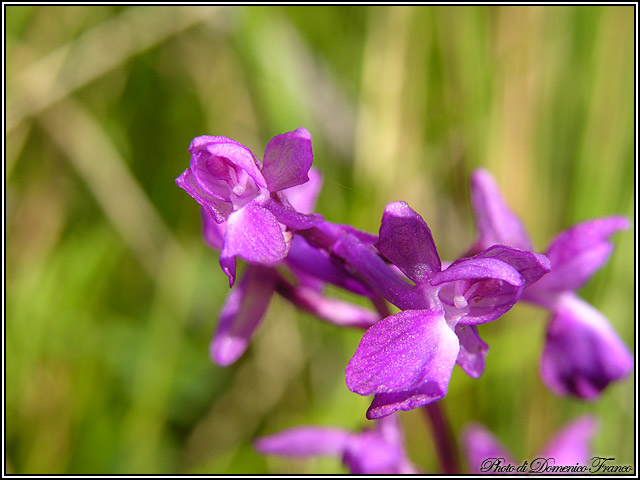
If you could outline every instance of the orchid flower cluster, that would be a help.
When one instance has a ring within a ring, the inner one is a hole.
[[[557,235],[544,254],[536,252],[521,221],[506,205],[491,174],[481,169],[471,173],[471,200],[478,232],[476,240],[462,257],[450,263],[441,261],[432,233],[424,219],[405,202],[398,201],[387,204],[377,236],[348,225],[329,222],[313,210],[323,181],[320,172],[313,167],[312,135],[304,128],[276,136],[266,146],[262,162],[246,146],[223,136],[200,136],[191,141],[191,165],[175,182],[201,205],[205,242],[220,253],[220,265],[232,288],[220,313],[219,323],[210,347],[211,359],[223,367],[242,357],[275,292],[299,308],[337,326],[363,329],[363,336],[346,369],[346,385],[353,393],[374,397],[365,416],[376,425],[357,433],[322,427],[301,427],[257,440],[256,448],[263,453],[294,456],[339,455],[352,473],[413,473],[418,471],[405,454],[396,413],[430,405],[445,397],[455,364],[470,376],[478,379],[484,371],[488,346],[480,337],[477,326],[497,320],[520,300],[538,305],[551,313],[540,363],[541,378],[553,393],[593,400],[613,381],[626,377],[633,369],[633,357],[604,317],[575,293],[606,261],[613,249],[609,236],[630,226],[624,217],[614,216],[581,223]],[[369,299],[372,309],[325,295],[327,283]],[[249,264],[236,284],[237,257]],[[477,429],[467,436],[470,445],[483,435]],[[401,310],[391,315],[387,301]]]

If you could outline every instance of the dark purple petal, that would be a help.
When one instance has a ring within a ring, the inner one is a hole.
[[[376,394],[370,406],[367,411],[366,416],[369,420],[379,419],[398,411],[409,411],[421,407],[430,403],[441,399],[446,395],[448,386],[448,379],[446,384],[439,384],[435,382],[427,382],[416,388],[400,392]],[[451,365],[449,372],[450,377],[455,360]]]
[[[379,252],[395,265],[412,280],[416,283],[423,283],[441,270],[441,263],[429,228],[424,220],[406,202],[394,202],[387,205],[382,220],[378,240],[375,245]]]
[[[322,174],[317,168],[313,167],[308,171],[309,181],[303,184],[292,187],[285,190],[283,192],[291,205],[296,211],[305,214],[310,214],[314,211],[317,198],[320,192],[322,185]]]
[[[518,217],[511,211],[505,203],[494,179],[490,173],[483,169],[476,169],[471,176],[471,202],[479,234],[476,244],[477,251],[483,250],[495,244],[501,244],[531,251],[533,247],[526,231]]]
[[[594,399],[605,389],[610,382],[624,378],[633,371],[634,363],[632,355],[605,318],[601,313],[572,293],[566,293],[560,298],[547,329],[546,342],[540,365],[542,378],[545,384],[555,393],[559,395],[571,394],[586,399]]]
[[[346,380],[348,388],[353,392],[364,395],[401,392],[425,386],[433,386],[433,390],[445,392],[459,351],[458,339],[446,322],[440,309],[432,310],[408,310],[383,319],[368,329],[362,338],[353,357],[346,368]]]
[[[264,204],[264,208],[271,212],[279,222],[294,230],[302,230],[310,228],[320,224],[323,220],[322,215],[315,213],[308,215],[300,213],[295,210],[291,207],[283,204],[271,198]]]
[[[289,252],[285,260],[288,266],[295,270],[304,272],[321,280],[335,285],[360,295],[371,297],[375,296],[371,289],[347,271],[341,263],[324,250],[319,249],[312,246],[301,236],[295,235],[292,240]]]
[[[294,131],[275,136],[269,143],[265,150],[262,172],[270,191],[274,192],[305,183],[309,180],[307,174],[313,161],[311,134],[305,128],[300,127]]]
[[[268,436],[256,439],[254,443],[255,448],[261,453],[296,457],[319,456],[340,456],[349,443],[355,440],[358,435],[341,429],[304,426],[290,429]]]
[[[313,289],[301,286],[294,286],[283,280],[278,283],[277,292],[298,307],[313,314],[326,321],[335,325],[343,327],[353,327],[366,329],[378,321],[380,317],[377,313],[357,305],[344,301],[324,296]]]
[[[332,250],[335,255],[342,259],[364,278],[372,287],[376,291],[384,298],[401,309],[413,309],[426,307],[427,303],[418,290],[407,283],[398,276],[390,266],[386,264],[370,246],[362,243],[353,235],[347,234],[335,243]]]
[[[191,156],[191,168],[198,183],[204,190],[210,193],[219,193],[219,189],[223,186],[221,182],[227,182],[236,183],[236,180],[242,180],[242,171],[246,173],[260,187],[266,188],[267,184],[259,168],[259,162],[250,150],[243,145],[227,137],[219,136],[201,136],[195,138],[191,143],[189,149]],[[230,178],[230,174],[236,174],[236,179]],[[233,173],[230,172],[229,167],[233,168]]]
[[[433,286],[442,285],[438,291],[438,297],[446,311],[447,319],[452,322],[466,324],[478,324],[493,321],[511,308],[516,302],[521,294],[524,281],[521,275],[512,267],[508,264],[495,258],[481,258],[473,257],[456,261],[446,270],[435,275],[430,281]]]
[[[544,255],[500,245],[496,245],[474,256],[473,258],[496,258],[508,264],[516,270],[522,277],[525,282],[524,287],[528,286],[536,282],[546,274],[548,275],[551,270],[551,264],[548,258]]]
[[[484,359],[488,352],[488,345],[480,338],[476,325],[462,325],[460,324],[455,327],[455,331],[460,343],[460,351],[456,362],[467,374],[473,378],[479,378],[485,370],[485,363]]]
[[[613,248],[612,244],[607,240],[611,235],[629,227],[629,223],[626,218],[619,216],[613,216],[580,223],[561,233],[554,239],[546,253],[552,265],[552,271],[537,283],[534,289],[550,291],[575,290],[581,287],[607,260]]]
[[[213,361],[222,367],[232,364],[243,354],[247,347],[251,336],[261,321],[274,291],[276,275],[274,269],[250,265],[239,284],[229,294],[221,311],[219,324],[210,347],[210,354]]]
[[[465,428],[462,435],[462,439],[467,458],[469,470],[471,474],[492,473],[493,469],[486,470],[496,459],[500,459],[500,466],[511,465],[518,466],[519,464],[514,461],[510,454],[496,438],[484,426],[477,424],[471,424]]]
[[[594,417],[584,416],[566,426],[549,441],[543,451],[538,457],[549,458],[554,458],[553,465],[588,465],[591,457],[590,444],[593,436],[597,428],[597,423]]]
[[[209,210],[203,207],[201,210],[201,214],[203,221],[203,235],[206,242],[212,249],[221,250],[224,242],[224,234],[226,226],[226,222],[220,223],[216,223]]]
[[[217,223],[221,223],[225,221],[228,216],[233,210],[233,205],[227,201],[217,197],[208,194],[198,185],[190,169],[186,169],[176,180],[176,184],[182,188],[213,216]]]
[[[374,474],[394,474],[398,473],[398,466],[402,459],[402,450],[400,445],[394,444],[387,441],[377,432],[373,431],[365,431],[347,443],[343,457],[343,461],[353,475]]]
[[[251,202],[242,208],[232,213],[227,220],[224,243],[220,258],[220,262],[226,274],[230,274],[224,269],[229,269],[230,259],[236,255],[250,262],[270,265],[284,258],[287,253],[287,246],[281,228],[273,215],[255,202]]]

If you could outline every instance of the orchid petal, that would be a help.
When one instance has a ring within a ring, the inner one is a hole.
[[[376,432],[372,431],[365,431],[359,435],[347,444],[343,457],[343,461],[353,475],[374,474],[393,474],[397,473],[398,465],[402,458],[402,450],[400,446],[389,442]]]
[[[311,134],[305,128],[300,127],[294,131],[283,134],[277,135],[270,141],[265,150],[262,173],[267,182],[268,187],[271,192],[279,191],[288,188],[305,183],[309,180],[307,174],[313,161]]]
[[[625,218],[618,215],[604,218],[582,222],[559,234],[552,242],[546,253],[552,265],[552,271],[535,286],[535,290],[557,291],[578,289],[606,262],[613,249],[612,244],[607,240],[611,235],[629,227],[629,221]]]
[[[300,213],[288,206],[271,198],[264,204],[264,208],[268,210],[279,222],[294,230],[304,230],[315,226],[319,224],[323,221],[322,215],[315,213],[308,215]]]
[[[524,285],[524,280],[517,270],[507,263],[497,258],[484,258],[473,257],[461,259],[453,263],[445,270],[434,275],[430,282],[433,287],[445,283],[461,280],[485,279],[500,280],[514,286],[519,287]]]
[[[251,202],[242,208],[232,213],[227,220],[224,243],[220,259],[223,269],[229,276],[230,265],[232,257],[238,256],[252,263],[273,264],[286,256],[288,248],[279,225],[274,216],[255,202]]]
[[[448,378],[446,384],[440,384],[433,382],[427,382],[415,388],[404,391],[389,393],[376,394],[371,404],[366,413],[366,417],[371,420],[376,419],[380,419],[397,411],[409,411],[423,406],[441,399],[446,395],[448,386]],[[450,376],[455,360],[451,364],[451,370],[448,370]],[[445,366],[445,371],[449,368]]]
[[[542,277],[551,271],[551,262],[545,255],[539,254],[533,252],[520,250],[501,245],[495,245],[471,258],[495,258],[508,264],[516,270],[522,277],[525,287],[537,282]]]
[[[516,465],[510,454],[498,440],[484,426],[477,424],[471,424],[464,429],[463,434],[463,444],[466,451],[470,473],[475,474],[493,472],[489,467],[499,458],[501,466],[509,465]]]
[[[586,399],[593,399],[599,395],[610,382],[623,378],[633,371],[634,363],[632,355],[602,314],[580,298],[570,292],[562,296],[555,310],[547,330],[546,343],[541,361],[541,373],[544,383],[554,392],[559,395],[571,394]]]
[[[433,286],[442,285],[438,291],[438,297],[445,309],[450,322],[466,324],[478,324],[493,321],[510,309],[516,302],[521,294],[524,281],[519,273],[507,263],[495,258],[481,258],[473,257],[459,260],[450,265],[446,270],[435,275],[430,282]]]
[[[259,168],[259,162],[250,150],[245,146],[227,137],[219,136],[202,136],[194,138],[189,147],[191,155],[191,167],[197,182],[205,191],[212,193],[216,191],[216,186],[220,180],[226,178],[228,174],[227,166],[232,166],[247,173],[259,187],[266,188],[267,184]]]
[[[356,435],[343,429],[303,426],[290,429],[268,436],[262,437],[255,440],[254,445],[257,450],[262,453],[296,457],[318,456],[340,456],[349,443]]]
[[[412,280],[417,284],[425,282],[441,269],[441,263],[429,228],[424,220],[406,202],[394,202],[387,205],[384,212],[379,233],[379,238],[375,245],[379,252],[395,265]]]
[[[308,173],[309,181],[305,183],[287,189],[282,192],[286,195],[286,197],[295,210],[304,214],[309,214],[313,213],[315,207],[316,201],[321,189],[323,181],[321,172],[316,167],[311,167]]]
[[[175,181],[178,186],[183,189],[203,207],[207,210],[217,223],[221,223],[225,221],[234,208],[232,204],[220,198],[210,195],[202,189],[196,181],[191,170],[187,168]]]
[[[212,215],[211,215],[209,210],[203,207],[201,210],[201,214],[203,221],[203,235],[206,243],[214,250],[221,250],[224,243],[224,234],[226,226],[225,222],[218,224]]]
[[[589,445],[597,428],[597,423],[594,417],[588,416],[583,416],[566,426],[549,441],[543,451],[538,457],[549,459],[554,458],[554,465],[562,466],[565,465],[587,465],[591,457],[590,449]]]
[[[455,331],[460,343],[460,351],[456,363],[462,368],[465,373],[473,378],[479,378],[485,370],[485,363],[484,359],[488,351],[488,345],[480,338],[476,325],[462,325],[460,324],[455,326]]]
[[[492,175],[484,169],[476,169],[471,176],[471,202],[479,234],[476,244],[476,250],[483,250],[495,244],[502,244],[530,251],[534,249],[522,223],[514,213],[508,208]]]
[[[219,324],[210,347],[210,354],[214,362],[221,366],[227,366],[233,363],[243,354],[247,347],[251,336],[261,321],[267,308],[275,288],[275,273],[273,269],[258,266],[250,265],[238,285],[229,294],[221,311]]]
[[[432,310],[407,310],[381,320],[366,331],[346,369],[346,382],[350,390],[361,395],[365,395],[400,392],[426,386],[445,392],[459,351],[459,341],[445,320],[443,313],[439,308]]]

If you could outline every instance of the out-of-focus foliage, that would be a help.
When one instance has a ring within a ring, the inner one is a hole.
[[[217,368],[208,360],[208,343],[228,287],[215,253],[203,246],[198,205],[173,183],[188,163],[187,145],[197,134],[227,135],[247,145],[260,155],[271,136],[303,126],[313,134],[315,161],[326,181],[316,209],[328,219],[376,232],[385,203],[403,199],[424,216],[444,257],[455,258],[473,241],[467,182],[470,170],[483,165],[496,176],[510,205],[522,217],[541,251],[555,233],[580,220],[616,213],[634,216],[634,7],[564,6],[508,7],[265,7],[6,6],[6,459],[8,473],[343,473],[338,460],[294,461],[260,457],[251,447],[252,438],[295,425],[315,424],[362,428],[368,400],[346,390],[343,370],[359,339],[358,331],[343,331],[308,317],[276,297],[248,353],[230,369]],[[485,376],[473,381],[456,368],[445,404],[455,433],[471,420],[485,423],[519,458],[529,458],[562,423],[591,411],[601,420],[593,454],[614,456],[618,464],[633,464],[634,406],[633,378],[613,385],[595,404],[556,398],[544,389],[537,374],[546,314],[520,305],[500,320],[480,329],[490,348]],[[581,292],[583,296],[604,312],[629,347],[634,348],[633,232],[616,236],[617,249],[608,263]],[[402,413],[412,460],[428,471],[438,471],[433,442],[419,412]]]

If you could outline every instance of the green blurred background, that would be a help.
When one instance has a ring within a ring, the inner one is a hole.
[[[361,332],[341,330],[299,312],[277,297],[246,355],[231,368],[217,368],[208,359],[208,344],[228,288],[215,253],[202,244],[199,206],[173,182],[188,165],[190,139],[201,134],[227,135],[249,146],[260,157],[271,136],[305,126],[313,135],[315,162],[326,179],[317,209],[328,219],[376,232],[386,202],[407,200],[429,223],[442,256],[451,260],[467,248],[474,236],[468,196],[468,174],[481,165],[494,173],[510,206],[523,218],[540,252],[556,232],[584,219],[617,213],[634,216],[634,7],[563,6],[515,7],[251,7],[6,6],[6,460],[9,473],[344,473],[337,459],[296,460],[260,457],[251,447],[252,438],[296,425],[313,424],[362,429],[369,400],[346,390],[343,371]],[[537,372],[547,314],[530,306],[518,306],[498,321],[480,328],[490,347],[485,376],[473,381],[456,368],[444,405],[456,434],[470,421],[484,422],[519,459],[530,459],[562,424],[584,413],[596,414],[601,422],[592,453],[614,456],[618,464],[634,464],[634,378],[612,385],[596,403],[554,397],[542,385]],[[614,255],[580,293],[605,314],[631,350],[634,344],[634,233],[616,234]],[[411,458],[425,471],[438,471],[433,443],[420,412],[401,413]]]

